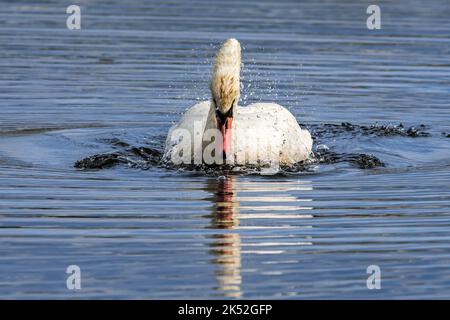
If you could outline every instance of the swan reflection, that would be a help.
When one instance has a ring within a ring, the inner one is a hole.
[[[214,263],[220,266],[216,273],[216,277],[219,287],[219,291],[226,297],[240,298],[242,296],[241,287],[242,282],[241,275],[241,243],[240,234],[236,232],[222,233],[214,235],[214,242],[212,251],[215,256]],[[231,176],[224,179],[217,181],[216,189],[214,195],[214,200],[211,227],[219,229],[232,229],[239,225],[238,214],[238,203],[235,196],[235,191],[233,186],[235,177]]]
[[[212,203],[211,227],[219,231],[213,236],[214,240],[211,244],[214,264],[218,266],[215,275],[218,286],[217,290],[223,297],[242,298],[242,279],[241,270],[243,254],[248,257],[252,254],[284,254],[284,248],[289,248],[308,245],[312,245],[312,240],[310,236],[294,241],[277,241],[277,237],[287,239],[283,235],[258,236],[257,240],[253,237],[247,237],[245,242],[241,241],[241,234],[242,230],[269,229],[280,229],[282,233],[290,229],[311,228],[307,225],[298,226],[300,219],[310,219],[314,217],[305,210],[312,210],[312,199],[299,197],[295,194],[311,191],[312,187],[309,181],[277,181],[260,179],[256,180],[244,180],[236,176],[228,176],[221,179],[211,179],[208,183],[207,190],[213,194]],[[294,225],[287,225],[285,221],[295,221]],[[241,226],[239,222],[247,222]],[[259,222],[254,224],[252,219]],[[236,195],[239,189],[239,197]]]

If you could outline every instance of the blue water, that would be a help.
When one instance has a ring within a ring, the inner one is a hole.
[[[450,6],[448,1],[379,1],[382,13],[382,30],[371,31],[366,28],[367,4],[356,1],[188,1],[81,1],[82,30],[67,30],[65,11],[70,2],[51,1],[0,3],[0,298],[122,298],[267,298],[272,299],[325,298],[450,298],[450,138],[445,136],[450,132]],[[383,136],[341,133],[324,136],[321,142],[336,151],[373,154],[387,166],[363,170],[348,163],[322,164],[307,172],[278,176],[237,175],[220,182],[215,175],[154,168],[143,170],[122,165],[102,170],[78,170],[72,167],[77,159],[117,148],[106,141],[115,138],[137,146],[162,147],[168,129],[190,105],[209,98],[208,84],[212,58],[220,41],[234,36],[243,44],[242,105],[258,101],[274,101],[289,108],[301,123],[312,126],[345,122],[360,125],[386,124],[425,125],[428,137]],[[81,268],[81,290],[67,290],[65,268],[75,264]],[[381,270],[381,290],[369,290],[366,285],[368,265],[378,265]]]

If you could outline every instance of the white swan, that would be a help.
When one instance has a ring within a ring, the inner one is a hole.
[[[288,166],[308,158],[311,152],[312,140],[309,132],[301,128],[293,115],[286,108],[274,103],[257,103],[244,107],[237,106],[240,94],[240,82],[241,48],[239,42],[235,39],[229,39],[222,44],[215,57],[210,89],[212,94],[212,100],[199,103],[188,109],[180,121],[170,129],[165,145],[164,159],[173,163],[198,164],[218,164],[247,165],[252,164],[273,166],[274,164]]]

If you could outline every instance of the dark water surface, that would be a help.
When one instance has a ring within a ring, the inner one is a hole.
[[[283,1],[179,1],[164,2],[120,1],[81,1],[82,30],[66,30],[66,11],[69,1],[0,2],[0,298],[376,298],[450,298],[450,138],[446,137],[450,130],[450,5],[448,1],[379,1],[382,13],[382,30],[371,31],[366,28],[366,4],[358,1],[287,2]],[[209,97],[208,86],[211,59],[218,44],[228,37],[237,37],[243,46],[242,105],[258,101],[275,101],[289,108],[299,121],[315,132],[324,131],[317,142],[337,152],[373,154],[386,166],[365,170],[346,162],[319,164],[307,172],[271,176],[235,175],[222,182],[216,175],[122,165],[102,170],[78,170],[73,167],[75,161],[93,154],[121,149],[114,141],[125,141],[131,145],[161,148],[168,130],[186,108]],[[329,124],[340,125],[342,121],[361,126],[404,124],[405,128],[424,126],[425,136],[363,134],[363,130],[329,130]],[[82,290],[75,292],[66,289],[66,268],[74,263],[82,270]],[[366,267],[378,264],[382,274],[382,290],[366,289]]]

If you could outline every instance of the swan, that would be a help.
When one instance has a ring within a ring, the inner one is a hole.
[[[215,56],[210,86],[211,94],[211,100],[201,102],[193,106],[186,111],[179,122],[171,127],[166,140],[163,160],[175,164],[222,164],[244,166],[248,165],[269,166],[291,166],[295,163],[307,159],[311,153],[312,141],[310,133],[305,129],[301,129],[295,118],[286,108],[274,103],[255,103],[244,107],[238,106],[240,90],[241,48],[240,43],[235,39],[228,39],[220,47]]]

